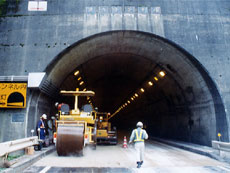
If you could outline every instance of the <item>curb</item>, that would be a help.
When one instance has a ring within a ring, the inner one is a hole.
[[[211,148],[212,147],[203,146],[196,144],[189,143],[183,142],[183,143],[179,141],[173,141],[161,139],[159,138],[152,137],[149,139],[153,140],[170,145],[175,147],[189,151],[195,153],[206,156],[219,161],[222,162],[227,162],[229,161],[222,158],[218,155],[218,150]],[[208,150],[210,151],[207,151]]]
[[[3,173],[12,173],[23,172],[23,170],[30,166],[42,158],[56,150],[56,148],[53,144],[52,146],[50,146],[46,148],[44,148],[40,151],[35,151],[35,154],[33,155],[26,155],[20,159],[19,159],[17,163],[13,164],[11,167],[4,170],[3,169]]]

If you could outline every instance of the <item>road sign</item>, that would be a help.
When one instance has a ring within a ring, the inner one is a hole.
[[[12,114],[12,121],[10,122],[16,123],[17,122],[21,122],[19,123],[24,122],[24,116],[25,118],[24,114],[20,113],[16,113]]]
[[[43,1],[37,0],[39,1],[29,1],[28,4],[28,11],[47,11],[47,1]]]
[[[26,99],[27,83],[0,83],[0,108],[25,108],[26,106]]]

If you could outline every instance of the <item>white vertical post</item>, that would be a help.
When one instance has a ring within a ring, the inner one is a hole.
[[[78,110],[78,97],[79,96],[75,95],[75,110],[79,111]]]
[[[78,104],[78,95],[75,95],[75,103],[74,108],[77,113],[79,113]],[[76,88],[76,91],[79,91],[79,88]]]

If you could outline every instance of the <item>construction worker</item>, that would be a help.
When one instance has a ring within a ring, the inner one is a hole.
[[[45,122],[43,122],[47,119],[47,115],[45,114],[44,114],[40,117],[40,121],[39,119],[37,126],[38,130],[37,128],[38,134],[41,140],[45,140],[45,133],[46,135],[45,126]]]
[[[148,135],[146,131],[143,129],[141,128],[143,128],[143,124],[142,122],[138,122],[136,126],[137,126],[137,128],[133,130],[130,138],[129,143],[132,143],[134,140],[135,146],[135,148],[137,152],[137,168],[140,168],[143,163],[144,155],[144,148],[145,150],[144,140],[148,139]]]
[[[49,144],[53,143],[53,133],[55,130],[55,117],[53,116],[52,115],[51,119],[49,119],[47,123],[49,135],[48,134],[49,138]]]

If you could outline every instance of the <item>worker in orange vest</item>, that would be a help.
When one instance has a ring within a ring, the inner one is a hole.
[[[137,154],[137,168],[140,168],[143,163],[144,157],[145,144],[144,143],[145,140],[148,139],[148,135],[146,131],[143,129],[141,128],[143,128],[143,124],[142,122],[138,122],[136,126],[137,126],[137,128],[133,130],[130,138],[129,143],[132,143],[134,140],[135,146],[135,147]]]

